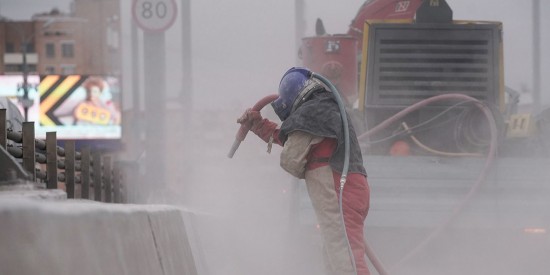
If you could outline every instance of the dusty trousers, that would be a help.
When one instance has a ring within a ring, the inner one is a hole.
[[[349,174],[344,188],[342,205],[346,232],[345,234],[340,211],[339,202],[340,174],[333,171],[330,166],[326,165],[305,171],[305,179],[308,192],[319,223],[324,245],[325,266],[328,274],[333,275],[355,275],[346,240],[344,236],[347,235],[353,254],[358,275],[366,275],[370,274],[366,263],[363,228],[365,219],[368,213],[370,192],[365,175],[355,173]]]

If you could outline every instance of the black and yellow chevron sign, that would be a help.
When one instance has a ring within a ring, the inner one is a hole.
[[[38,87],[38,91],[40,96],[40,106],[39,110],[40,114],[39,119],[41,125],[46,126],[64,125],[53,113],[89,76],[75,75],[47,75],[41,77],[40,83]]]

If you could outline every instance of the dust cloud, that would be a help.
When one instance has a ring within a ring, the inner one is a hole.
[[[181,16],[166,33],[166,78],[157,80],[166,82],[167,119],[165,133],[148,133],[159,136],[158,143],[166,152],[166,183],[142,182],[136,197],[138,203],[163,203],[180,205],[193,216],[194,241],[200,245],[196,256],[200,274],[242,275],[321,274],[323,267],[319,235],[302,183],[295,181],[279,167],[280,148],[274,148],[271,154],[266,153],[266,144],[250,133],[232,159],[226,158],[239,126],[235,121],[244,110],[266,95],[275,93],[281,76],[290,67],[295,66],[294,1],[267,0],[263,1],[246,0],[230,1],[201,0],[191,2],[192,90],[182,90],[182,67]],[[393,274],[549,274],[550,268],[547,259],[550,254],[550,224],[548,159],[525,158],[519,163],[509,159],[499,159],[488,175],[488,180],[448,226],[408,261],[395,268],[399,261],[420,243],[451,214],[453,209],[467,194],[483,164],[483,159],[450,160],[436,157],[424,159],[412,165],[404,157],[390,160],[368,156],[365,161],[372,192],[370,213],[367,219],[366,236],[380,258]],[[496,20],[504,22],[505,83],[518,90],[524,90],[524,100],[528,103],[531,86],[531,21],[529,1],[458,1],[448,0],[456,19]],[[143,67],[137,75],[131,75],[132,67],[143,64],[132,59],[131,16],[131,1],[121,1],[121,35],[124,96],[123,108],[128,112],[133,111],[132,98],[139,95],[143,102]],[[306,5],[306,35],[312,35],[315,18],[321,17],[329,33],[346,33],[348,25],[363,1],[356,0],[345,2],[307,0]],[[542,44],[549,45],[548,18],[542,18]],[[0,6],[2,16],[16,6],[15,1],[3,0]],[[409,177],[390,180],[386,177],[392,171],[409,172]],[[548,53],[542,55],[543,76],[549,74]],[[143,165],[143,148],[126,148],[140,153],[131,156]],[[53,1],[63,10],[68,10],[68,1]],[[270,109],[261,113],[275,121],[279,121]],[[138,120],[124,126],[131,129],[142,126]],[[550,13],[550,5],[542,2],[542,14]],[[140,32],[138,51],[143,59],[142,37]],[[180,102],[183,93],[189,94],[187,105]],[[548,78],[543,78],[542,89],[549,90]],[[425,180],[418,175],[435,175],[431,180]],[[543,102],[550,102],[548,94],[543,93]]]
[[[251,133],[241,145],[233,160],[226,157],[238,128],[235,120],[243,111],[264,96],[275,92],[282,73],[295,64],[294,15],[292,1],[207,1],[193,2],[191,7],[192,25],[192,92],[190,110],[178,110],[177,99],[168,103],[177,106],[168,112],[166,143],[167,186],[163,189],[148,188],[146,203],[167,203],[180,205],[195,216],[196,241],[200,244],[197,262],[200,270],[207,274],[321,274],[323,267],[319,235],[305,192],[278,165],[280,149],[276,147],[270,155],[266,153],[266,145]],[[447,159],[429,158],[424,166],[412,166],[400,159],[385,162],[367,156],[366,165],[372,190],[372,207],[367,221],[366,236],[379,256],[393,274],[546,274],[550,268],[544,257],[549,251],[548,232],[539,230],[549,230],[547,197],[549,186],[541,186],[539,180],[548,182],[549,176],[532,172],[547,167],[548,161],[529,160],[519,164],[505,160],[497,160],[495,168],[509,173],[490,172],[488,180],[445,228],[405,262],[399,263],[436,229],[441,227],[471,189],[483,164],[483,159],[467,159],[446,166]],[[457,19],[499,20],[504,22],[506,84],[518,89],[531,83],[530,63],[530,21],[516,18],[529,18],[529,9],[514,1],[449,1]],[[314,18],[322,17],[330,33],[346,33],[348,24],[362,2],[357,0],[345,5],[328,1],[306,1],[306,35],[312,35]],[[167,98],[178,98],[181,91],[181,35],[176,21],[175,26],[166,32]],[[409,170],[410,175],[396,180],[386,179],[389,168],[402,172]],[[432,180],[418,179],[418,173],[435,176]],[[262,113],[277,122],[270,109]],[[524,93],[524,101],[529,102],[528,88]],[[469,171],[468,176],[461,175],[459,171]],[[127,13],[123,22],[131,22]]]

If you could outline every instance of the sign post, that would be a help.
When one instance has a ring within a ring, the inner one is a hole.
[[[174,0],[134,0],[132,4],[132,10],[134,21],[144,32],[143,41],[144,39],[144,70],[145,128],[146,132],[145,139],[145,169],[146,173],[145,178],[145,192],[149,193],[157,189],[161,189],[166,186],[165,170],[165,161],[167,157],[165,151],[166,125],[166,107],[165,52],[165,40],[164,31],[170,27],[175,21],[177,14],[177,7]]]

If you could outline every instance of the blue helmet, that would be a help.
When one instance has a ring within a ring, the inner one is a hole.
[[[311,71],[305,68],[297,67],[293,67],[286,72],[283,76],[280,82],[279,87],[279,97],[271,103],[272,106],[275,112],[282,121],[286,120],[290,114],[294,103],[300,93],[307,85],[312,73]]]

